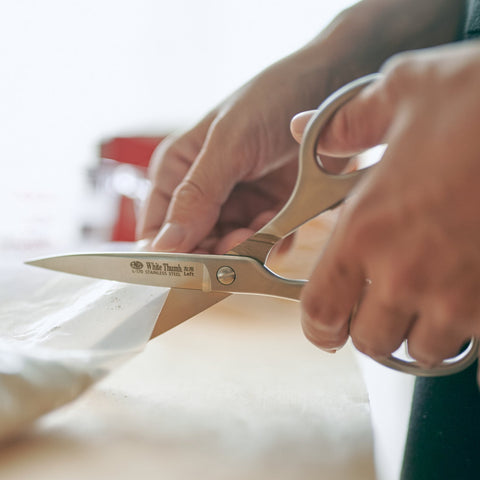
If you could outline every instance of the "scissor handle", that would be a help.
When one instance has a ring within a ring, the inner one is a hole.
[[[430,368],[421,367],[416,361],[407,361],[392,355],[384,359],[374,359],[380,364],[398,371],[424,377],[432,377],[445,376],[461,372],[472,364],[478,358],[480,343],[478,339],[472,338],[469,344],[464,351],[454,358],[444,361],[437,366]]]
[[[380,74],[372,74],[352,81],[332,94],[323,102],[306,126],[299,152],[299,168],[296,185],[289,199],[283,208],[259,233],[266,233],[282,238],[293,232],[304,223],[325,211],[334,207],[343,201],[360,179],[369,168],[343,174],[328,173],[319,162],[316,150],[318,139],[324,128],[338,109],[349,101],[366,86],[379,78]]]
[[[250,256],[263,263],[274,244],[294,231],[306,222],[327,210],[335,207],[344,200],[370,167],[343,174],[328,173],[319,162],[316,151],[317,142],[320,134],[335,112],[365,87],[379,78],[381,74],[371,74],[352,81],[332,94],[324,101],[306,126],[299,152],[299,170],[295,187],[289,199],[281,211],[268,223],[254,235],[228,253]],[[478,339],[472,338],[466,350],[458,356],[443,362],[438,366],[426,369],[422,367],[415,361],[406,361],[392,355],[384,359],[375,359],[378,363],[401,372],[425,377],[444,376],[460,372],[472,364],[478,356],[480,343]]]
[[[317,141],[322,130],[337,110],[351,99],[363,88],[379,78],[380,74],[372,74],[353,81],[338,90],[327,98],[320,106],[306,126],[299,152],[299,168],[296,184],[290,197],[282,209],[273,219],[251,237],[235,248],[231,253],[251,256],[263,263],[274,244],[297,229],[306,222],[327,210],[333,208],[342,202],[365,173],[369,167],[359,170],[343,174],[335,174],[327,172],[318,160],[316,149]]]

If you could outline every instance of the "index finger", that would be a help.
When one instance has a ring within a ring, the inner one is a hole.
[[[349,332],[349,320],[354,307],[361,297],[365,284],[366,276],[363,267],[351,248],[346,233],[347,225],[345,221],[340,221],[333,233],[316,265],[308,284],[304,287],[302,295],[302,326],[307,337],[311,342],[323,349],[330,350],[339,348],[347,341]]]
[[[156,150],[152,158],[150,170],[151,184],[148,194],[139,214],[137,229],[137,239],[154,238],[163,223],[175,189],[178,184],[185,176],[190,168],[190,164],[184,152],[178,149],[173,143],[173,147],[169,140],[165,140]]]

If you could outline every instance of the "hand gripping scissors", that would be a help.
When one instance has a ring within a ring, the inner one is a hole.
[[[37,259],[26,263],[54,270],[92,277],[123,282],[172,288],[158,319],[154,335],[162,333],[234,293],[269,295],[297,300],[306,281],[290,279],[279,276],[265,266],[266,259],[275,244],[293,232],[307,221],[342,203],[370,167],[343,174],[331,174],[324,170],[316,155],[316,145],[319,134],[336,111],[366,86],[378,78],[378,73],[357,79],[341,88],[324,101],[307,125],[299,151],[299,167],[296,185],[289,199],[283,208],[271,221],[245,241],[224,255],[162,253],[142,252],[77,253]],[[441,376],[457,373],[473,363],[477,356],[479,340],[473,338],[462,354],[435,367],[427,369],[423,368],[415,361],[404,360],[393,355],[376,361],[395,370],[420,376]]]

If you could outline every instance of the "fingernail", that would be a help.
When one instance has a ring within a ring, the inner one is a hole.
[[[321,350],[327,353],[331,354],[335,354],[338,350],[337,348],[330,348],[332,349],[326,348],[321,348]]]
[[[295,139],[300,140],[302,138],[306,125],[312,116],[314,111],[307,111],[305,112],[301,112],[295,115],[292,119],[290,125],[291,132]]]
[[[164,225],[154,240],[152,245],[155,250],[162,251],[173,251],[177,249],[184,239],[186,234],[185,229],[183,225],[169,222]]]
[[[298,115],[292,119],[290,126],[290,130],[292,135],[297,142],[301,142],[303,134],[304,129],[304,125],[303,124],[299,125],[300,122],[297,120]]]

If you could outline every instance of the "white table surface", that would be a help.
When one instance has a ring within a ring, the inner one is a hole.
[[[152,341],[144,351],[94,387],[75,402],[47,416],[17,439],[4,445],[0,452],[0,476],[1,480],[134,478],[291,479],[374,479],[372,437],[367,393],[352,353],[348,347],[334,355],[322,353],[304,339],[298,323],[298,305],[292,302],[256,297],[236,297],[230,298],[199,316]]]
[[[303,336],[299,322],[300,312],[298,303],[278,299],[237,295],[233,296],[150,342],[145,350],[92,388],[75,402],[49,414],[20,436],[3,444],[0,450],[0,476],[1,480],[118,479],[185,479],[198,478],[221,479],[301,479],[374,480],[373,438],[369,399],[352,347],[348,345],[334,355],[324,353],[312,346]],[[307,278],[329,225],[328,220],[302,228],[296,250],[274,266],[283,275]],[[382,423],[382,416],[376,415],[377,422]]]

